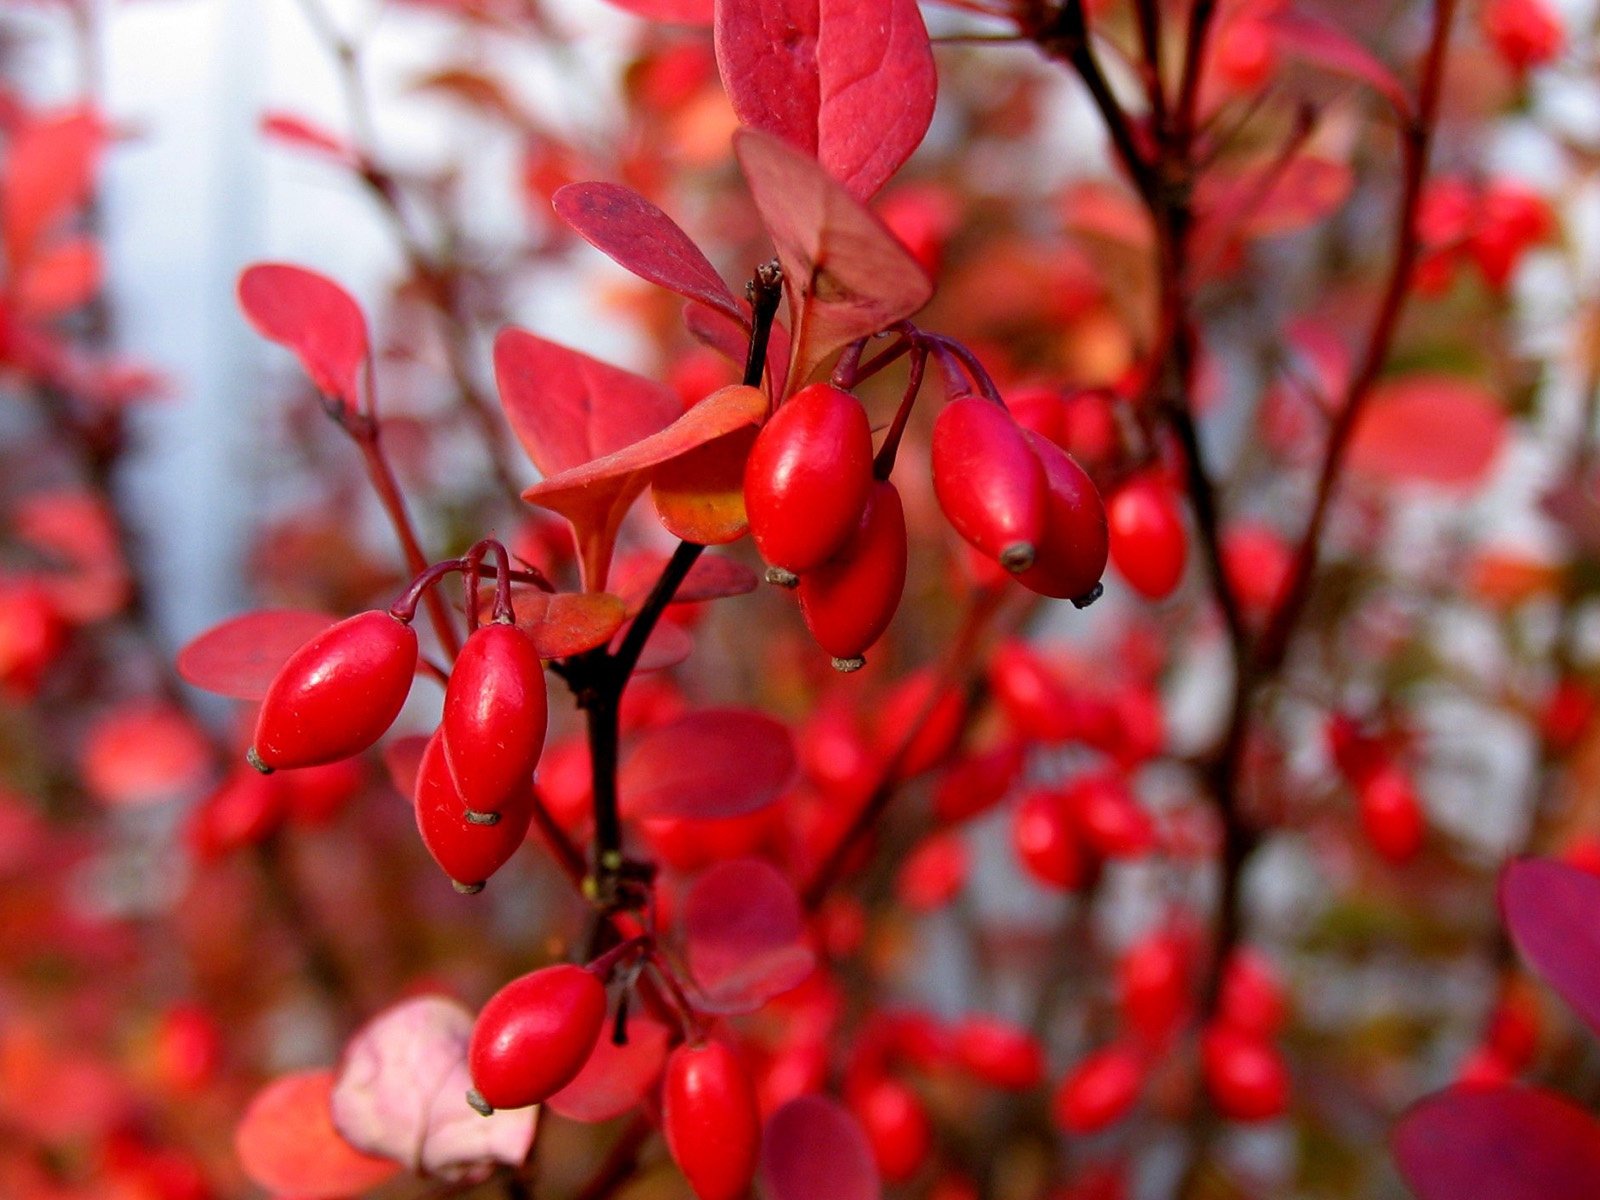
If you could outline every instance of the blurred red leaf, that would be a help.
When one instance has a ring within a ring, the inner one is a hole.
[[[635,1108],[653,1087],[663,1068],[671,1033],[663,1024],[644,1014],[633,1014],[626,1023],[627,1043],[618,1047],[612,1040],[610,1029],[603,1033],[586,1064],[573,1081],[546,1101],[552,1110],[569,1119],[591,1123],[609,1120]]]
[[[782,267],[789,306],[792,345],[788,384],[802,384],[823,358],[855,339],[873,334],[917,312],[931,297],[932,285],[922,268],[880,220],[811,161],[771,134],[745,128],[735,135],[735,150],[761,216],[775,244]]]
[[[1409,95],[1391,70],[1348,34],[1323,20],[1293,9],[1286,8],[1263,17],[1280,48],[1311,66],[1347,76],[1370,86],[1391,105],[1402,120],[1409,114],[1411,106]]]
[[[1495,461],[1507,435],[1508,417],[1492,392],[1478,383],[1445,375],[1431,374],[1410,376],[1375,388],[1356,424],[1349,448],[1350,467],[1395,483],[1416,482],[1463,489],[1478,485]]]
[[[321,1200],[353,1196],[386,1182],[401,1170],[396,1162],[361,1153],[342,1138],[334,1127],[330,1101],[335,1074],[330,1070],[311,1070],[283,1076],[268,1085],[253,1098],[235,1132],[235,1149],[246,1174],[261,1188],[284,1197],[317,1197]]]
[[[538,1116],[537,1107],[498,1111],[486,1119],[472,1109],[465,1098],[471,1083],[465,1057],[474,1017],[464,1006],[442,997],[426,996],[402,1002],[383,1011],[359,1030],[345,1049],[331,1097],[332,1118],[339,1132],[355,1149],[401,1162],[413,1171],[455,1179],[486,1175],[492,1164],[521,1165],[532,1143]]]
[[[648,19],[671,23],[709,27],[713,21],[714,0],[610,0],[618,7]]]
[[[1553,987],[1596,1032],[1600,1032],[1600,878],[1553,859],[1524,859],[1509,864],[1500,875],[1499,898],[1504,920],[1520,953],[1543,979]]]
[[[524,492],[524,499],[562,514],[573,526],[583,563],[586,588],[593,590],[603,587],[616,534],[625,513],[650,480],[652,470],[717,438],[763,420],[768,408],[766,397],[756,389],[735,385],[713,393],[666,426],[621,448],[550,475]]]
[[[350,411],[360,408],[358,377],[368,353],[368,334],[364,315],[358,304],[340,285],[317,273],[289,264],[264,263],[251,266],[240,275],[237,290],[239,303],[248,320],[260,335],[292,351],[318,390],[341,401]]]
[[[568,185],[557,191],[551,201],[559,216],[593,246],[639,277],[718,311],[747,328],[750,317],[704,254],[672,219],[643,196],[626,187],[600,182],[587,182]]]
[[[102,260],[99,245],[88,238],[75,238],[58,242],[27,261],[12,283],[15,301],[21,312],[39,319],[46,319],[66,313],[87,303],[100,288],[102,279]]]
[[[837,1102],[820,1095],[805,1095],[788,1102],[771,1115],[764,1127],[761,1148],[761,1173],[772,1200],[879,1200],[881,1185],[868,1139],[855,1118]]]
[[[1269,163],[1238,172],[1208,172],[1203,178],[1195,199],[1203,229],[1198,238],[1271,237],[1295,231],[1324,219],[1342,205],[1353,189],[1354,177],[1349,165],[1311,154],[1300,154],[1285,164]]]
[[[719,68],[735,112],[744,125],[778,136],[817,161],[856,198],[869,199],[912,153],[925,135],[936,103],[937,80],[929,38],[915,0],[720,0],[716,7],[715,44]]]
[[[651,631],[635,668],[635,673],[640,674],[667,669],[685,661],[692,652],[694,643],[691,635],[677,623],[662,622]],[[621,629],[613,640],[612,647],[613,653],[625,637],[631,621]]]
[[[516,602],[519,626],[531,636],[541,659],[562,658],[607,644],[627,617],[623,601],[610,593],[601,592],[548,594],[543,592],[529,591],[518,595]]]
[[[683,318],[690,335],[742,367],[747,357],[749,336],[747,327],[720,312],[692,302],[684,307]],[[772,326],[767,351],[767,390],[772,396],[784,395],[789,360],[790,346],[787,330],[779,323]]]
[[[192,639],[178,652],[176,664],[179,675],[194,687],[239,699],[261,700],[283,663],[301,646],[334,623],[335,618],[324,614],[294,610],[258,610],[225,620]]]
[[[623,809],[629,816],[676,817],[707,819],[741,816],[772,804],[790,783],[797,762],[790,732],[782,722],[755,710],[724,708],[697,710],[641,735],[620,769],[618,783]]]
[[[753,1012],[770,999],[799,985],[813,972],[816,955],[806,943],[802,906],[789,880],[772,865],[757,859],[737,859],[714,866],[697,877],[685,898],[682,920],[690,969],[710,1010],[725,1013]]]
[[[1391,1141],[1402,1176],[1420,1200],[1587,1200],[1600,1195],[1600,1126],[1587,1113],[1553,1093],[1525,1087],[1476,1088],[1458,1086],[1423,1100],[1400,1119]]]
[[[354,166],[357,160],[354,151],[340,138],[328,131],[296,115],[274,111],[263,115],[260,125],[262,134],[269,139],[300,149],[324,155],[344,165]]]
[[[749,593],[757,588],[759,580],[753,569],[740,561],[720,555],[707,553],[698,558],[674,595],[673,604],[696,603]],[[619,589],[629,615],[635,614],[651,590],[668,560],[661,558],[652,558],[630,564],[627,577]]]
[[[86,787],[99,802],[110,807],[137,807],[163,802],[203,784],[210,762],[210,745],[196,723],[177,708],[157,701],[129,700],[96,720],[89,730],[81,752],[80,765]]]
[[[92,491],[68,488],[35,492],[18,505],[13,516],[12,533],[47,557],[54,569],[39,575],[58,611],[70,620],[83,623],[102,619],[121,609],[128,599],[130,583],[114,515],[103,497]]]
[[[107,139],[107,131],[98,114],[88,107],[76,107],[26,122],[12,135],[0,184],[0,232],[9,266],[16,272],[40,251],[42,238],[88,198],[99,156]]]

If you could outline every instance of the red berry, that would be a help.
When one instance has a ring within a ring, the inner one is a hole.
[[[1054,675],[1036,650],[1021,641],[1010,640],[997,647],[990,658],[988,677],[991,691],[1013,728],[1022,736],[1047,743],[1066,741],[1075,731],[1072,707],[1065,685]]]
[[[459,891],[476,891],[516,852],[526,837],[532,814],[532,803],[505,804],[494,823],[476,823],[467,819],[467,808],[450,775],[441,733],[434,733],[423,753],[416,777],[415,814],[424,845]]]
[[[0,580],[0,682],[29,695],[37,689],[45,671],[58,656],[65,641],[67,625],[49,591],[33,578]]]
[[[881,1077],[856,1089],[851,1096],[851,1107],[862,1124],[881,1175],[886,1183],[897,1184],[912,1178],[928,1159],[932,1143],[932,1128],[927,1112],[920,1098],[912,1088],[893,1078]]]
[[[1139,857],[1154,846],[1155,832],[1152,820],[1139,804],[1132,791],[1120,776],[1103,771],[1082,776],[1072,782],[1064,793],[1085,841],[1100,855],[1113,858]]]
[[[873,453],[869,423],[863,407],[853,396],[825,384],[816,384],[800,390],[777,411],[756,436],[745,468],[744,495],[751,534],[762,557],[771,565],[800,575],[816,568],[838,553],[857,531],[872,488]]]
[[[531,639],[513,624],[494,623],[477,629],[468,638],[452,670],[445,694],[441,730],[450,770],[465,807],[480,812],[497,812],[509,801],[522,800],[542,751],[546,734],[548,702],[542,663]]]
[[[1559,18],[1540,0],[1486,0],[1480,11],[1480,21],[1485,36],[1501,59],[1513,72],[1520,74],[1556,59],[1565,48],[1565,30]]]
[[[976,1016],[962,1021],[951,1033],[954,1056],[963,1068],[989,1085],[1011,1091],[1024,1091],[1035,1087],[1043,1077],[1044,1055],[1038,1041],[1026,1030],[996,1017]]]
[[[968,876],[969,856],[965,841],[954,831],[944,831],[927,836],[908,854],[901,866],[896,883],[897,893],[902,903],[914,911],[927,912],[943,907],[959,893]]]
[[[1104,1129],[1122,1119],[1136,1102],[1144,1081],[1145,1069],[1142,1057],[1129,1047],[1112,1046],[1090,1055],[1078,1063],[1062,1082],[1052,1102],[1055,1122],[1069,1132],[1088,1134]]]
[[[1037,455],[1030,449],[1026,434],[1006,410],[991,401],[969,395],[947,403],[933,425],[931,449],[932,480],[939,505],[957,532],[974,547],[1013,571],[1023,571],[1032,566],[1045,529],[1047,493],[1045,477]]]
[[[1382,765],[1359,781],[1357,799],[1362,827],[1371,845],[1382,857],[1397,865],[1410,861],[1422,849],[1425,833],[1425,824],[1420,804],[1405,771],[1391,761]]]
[[[942,678],[939,672],[924,667],[905,677],[879,706],[875,727],[880,746],[895,746],[920,717],[921,723],[911,736],[904,753],[895,765],[897,780],[910,779],[944,763],[955,751],[966,721],[967,701],[962,689]]]
[[[1107,508],[1110,558],[1130,586],[1149,599],[1158,600],[1170,595],[1181,581],[1187,558],[1187,536],[1176,496],[1166,481],[1152,475],[1131,480],[1115,493]]]
[[[243,848],[259,844],[282,827],[287,816],[288,790],[280,779],[265,777],[242,766],[229,774],[216,789],[190,812],[185,833],[191,850],[201,861],[211,861]]]
[[[514,1109],[540,1103],[569,1084],[588,1061],[601,1033],[607,1010],[605,988],[592,972],[568,963],[535,970],[508,983],[486,1002],[473,1027],[468,1048],[468,1064],[474,1090],[487,1107]]]
[[[1070,456],[1055,444],[1030,432],[1025,435],[1044,469],[1047,490],[1046,515],[1043,536],[1036,548],[1034,565],[1015,578],[1031,591],[1051,597],[1075,600],[1091,596],[1104,571],[1108,558],[1108,535],[1104,505],[1092,481]]]
[[[1270,1042],[1224,1026],[1213,1026],[1202,1037],[1202,1066],[1207,1089],[1219,1112],[1231,1119],[1243,1121],[1262,1121],[1281,1115],[1287,1109],[1289,1089],[1288,1071],[1282,1056]]]
[[[253,766],[266,770],[321,765],[357,754],[374,744],[391,726],[409,694],[417,663],[418,643],[413,627],[383,611],[373,610],[342,620],[299,648],[280,669],[262,702],[250,755]]]
[[[1086,867],[1077,829],[1071,814],[1059,796],[1047,791],[1035,791],[1024,796],[1018,807],[1013,824],[1013,841],[1019,862],[1031,876],[1044,885],[1072,891],[1083,883]]]
[[[681,1045],[668,1058],[662,1092],[662,1124],[669,1151],[699,1200],[737,1200],[746,1195],[754,1175],[760,1136],[760,1116],[753,1084],[736,1054],[721,1042],[709,1041],[699,1046]]]
[[[801,576],[798,593],[802,614],[813,637],[840,670],[853,670],[863,664],[865,653],[885,631],[897,608],[904,587],[907,562],[907,538],[903,507],[893,483],[882,481],[875,484],[857,527],[843,546],[829,561]]]
[[[935,787],[933,799],[935,814],[941,822],[952,823],[973,817],[991,808],[1002,800],[1019,773],[1023,764],[1024,748],[1020,742],[1011,740],[985,751],[958,760],[943,773]]]
[[[1124,1022],[1147,1043],[1160,1045],[1175,1031],[1188,1003],[1189,965],[1186,948],[1176,935],[1163,931],[1146,937],[1129,948],[1118,965],[1119,1003]]]
[[[1287,999],[1283,985],[1270,963],[1258,952],[1247,948],[1233,952],[1224,967],[1218,1001],[1219,1019],[1236,1030],[1262,1038],[1273,1037],[1282,1027],[1287,1015]]]

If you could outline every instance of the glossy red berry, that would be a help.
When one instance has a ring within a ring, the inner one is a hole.
[[[964,1069],[991,1086],[1012,1091],[1025,1091],[1038,1085],[1044,1073],[1044,1054],[1038,1040],[1026,1029],[995,1017],[977,1016],[964,1019],[951,1033],[951,1044],[955,1058]]]
[[[932,479],[938,504],[957,532],[977,549],[1013,571],[1026,571],[1033,563],[1046,526],[1047,482],[1039,459],[1029,446],[1027,435],[1006,410],[992,402],[974,395],[949,401],[934,422],[931,446]]]
[[[1259,952],[1246,948],[1233,952],[1224,967],[1218,1000],[1218,1019],[1238,1031],[1261,1038],[1271,1038],[1281,1030],[1287,1017],[1288,1003],[1285,987],[1270,963]]]
[[[542,664],[532,640],[516,626],[497,622],[478,628],[468,638],[451,672],[444,699],[441,731],[452,777],[466,808],[481,812],[499,812],[506,803],[523,799],[543,748],[547,724],[548,700]]]
[[[1421,851],[1426,831],[1422,810],[1407,773],[1397,764],[1390,762],[1382,765],[1365,776],[1357,783],[1357,802],[1362,827],[1370,844],[1383,858],[1397,865],[1407,863]]]
[[[451,778],[440,732],[428,741],[418,768],[415,795],[415,814],[424,845],[459,891],[476,892],[522,846],[530,823],[532,808],[527,796],[522,803],[505,802],[493,824],[469,821],[467,807]]]
[[[1486,0],[1480,10],[1480,21],[1484,35],[1504,63],[1514,72],[1520,74],[1554,60],[1565,48],[1565,30],[1559,18],[1542,0]]]
[[[487,1001],[474,1024],[468,1047],[468,1065],[475,1094],[474,1107],[514,1109],[540,1103],[570,1083],[587,1062],[599,1038],[606,1015],[606,994],[602,983],[590,970],[564,963],[538,970],[509,982]]]
[[[357,754],[374,744],[391,726],[409,694],[418,658],[417,635],[410,625],[376,609],[342,620],[299,648],[280,669],[262,702],[249,759],[260,771],[320,765]]]
[[[1039,594],[1055,598],[1085,600],[1093,595],[1108,562],[1109,549],[1106,516],[1102,499],[1090,478],[1063,449],[1031,432],[1025,435],[1043,467],[1047,490],[1045,527],[1032,567],[1016,576],[1022,585]]]
[[[1089,1055],[1078,1063],[1063,1080],[1053,1100],[1053,1114],[1057,1125],[1069,1132],[1087,1134],[1107,1128],[1125,1117],[1136,1101],[1143,1086],[1145,1075],[1144,1060],[1135,1050],[1124,1046],[1112,1046]]]
[[[1010,640],[997,647],[990,658],[988,677],[991,692],[1014,730],[1023,736],[1040,742],[1057,743],[1067,740],[1075,731],[1074,717],[1066,686],[1058,679],[1035,648],[1022,641]]]
[[[1100,855],[1113,858],[1128,858],[1142,856],[1154,846],[1155,832],[1153,821],[1143,809],[1132,791],[1121,777],[1107,772],[1097,772],[1078,777],[1063,793],[1075,814],[1083,840]]]
[[[1187,559],[1187,535],[1176,496],[1167,481],[1148,474],[1128,481],[1115,494],[1107,507],[1110,558],[1129,585],[1148,599],[1159,600],[1171,594],[1181,581]]]
[[[1214,1026],[1202,1037],[1202,1066],[1206,1087],[1218,1111],[1228,1118],[1241,1121],[1262,1121],[1281,1115],[1288,1106],[1289,1076],[1282,1056],[1270,1042],[1227,1027]]]
[[[1083,883],[1087,866],[1076,825],[1066,805],[1056,793],[1041,790],[1028,793],[1020,801],[1013,822],[1013,844],[1019,861],[1028,874],[1045,886],[1065,890],[1077,889]]]
[[[801,576],[797,594],[805,621],[816,643],[834,659],[834,665],[844,671],[863,666],[865,653],[885,631],[898,606],[905,584],[907,561],[907,534],[902,504],[893,483],[880,480],[874,486],[856,529],[840,550],[825,563]]]
[[[883,1180],[891,1184],[901,1183],[915,1176],[928,1159],[932,1144],[932,1126],[922,1100],[911,1087],[894,1078],[881,1077],[856,1088],[851,1096],[851,1107],[860,1121]]]
[[[783,404],[757,435],[746,463],[744,482],[745,503],[751,534],[762,557],[771,565],[798,575],[814,569],[833,557],[856,532],[873,485],[873,452],[869,423],[862,405],[851,395],[825,384],[815,384],[799,391]]]
[[[734,1051],[720,1042],[708,1041],[704,1045],[680,1045],[668,1059],[662,1091],[662,1125],[670,1154],[699,1200],[738,1200],[747,1193],[755,1172],[760,1136],[760,1116],[753,1084]]]
[[[944,763],[955,751],[964,728],[968,703],[962,689],[954,685],[933,669],[923,668],[905,677],[878,708],[874,725],[881,746],[896,746],[908,730],[915,729],[895,767],[896,779],[910,779]]]

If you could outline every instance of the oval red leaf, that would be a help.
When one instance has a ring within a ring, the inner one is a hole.
[[[549,594],[535,591],[518,593],[516,601],[517,623],[532,638],[539,656],[544,659],[564,658],[606,644],[618,630],[627,617],[623,601],[613,594],[602,592]]]
[[[382,1184],[400,1171],[398,1163],[364,1154],[351,1147],[334,1128],[330,1101],[334,1078],[332,1070],[313,1070],[282,1076],[258,1093],[248,1106],[235,1133],[235,1149],[246,1174],[260,1187],[280,1196],[333,1198],[354,1196]]]
[[[1489,1089],[1456,1087],[1422,1101],[1400,1120],[1393,1135],[1394,1154],[1405,1181],[1420,1200],[1587,1200],[1600,1194],[1600,1126],[1584,1111],[1553,1094],[1532,1088],[1510,1087]]]
[[[754,710],[726,708],[695,711],[640,736],[618,774],[623,809],[628,815],[710,819],[740,816],[766,807],[780,796],[793,777],[796,761],[792,737],[784,723]]]
[[[1500,877],[1499,898],[1504,920],[1520,953],[1543,979],[1559,992],[1592,1029],[1600,1033],[1600,877],[1551,859],[1525,859],[1508,864]]]
[[[881,1186],[869,1142],[856,1119],[835,1101],[816,1094],[793,1099],[773,1113],[766,1123],[762,1136],[761,1173],[772,1200],[880,1200]]]
[[[671,1034],[664,1025],[649,1016],[635,1013],[626,1023],[627,1043],[620,1046],[613,1043],[610,1027],[603,1033],[588,1061],[575,1079],[546,1102],[552,1110],[569,1119],[591,1123],[609,1120],[628,1112],[641,1102],[661,1075]]]
[[[1468,489],[1479,484],[1495,461],[1506,438],[1508,418],[1492,392],[1478,383],[1445,375],[1418,375],[1375,388],[1356,424],[1349,450],[1350,466],[1393,483],[1413,482]]]
[[[925,135],[934,110],[937,80],[929,37],[914,0],[717,0],[714,43],[719,68],[732,105],[743,124],[778,136],[814,158],[855,197],[869,199],[912,153]]]
[[[186,682],[204,690],[239,699],[261,700],[281,666],[298,648],[334,623],[336,618],[320,613],[292,610],[258,610],[226,620],[194,638],[180,650],[175,663],[179,674]]]
[[[710,1010],[726,1013],[749,1012],[805,981],[815,966],[815,955],[806,943],[802,905],[789,880],[773,866],[758,859],[738,859],[716,865],[696,878],[685,899],[682,919],[690,969]]]
[[[552,196],[552,205],[563,220],[592,245],[637,276],[719,311],[748,328],[748,314],[694,241],[664,212],[631,188],[602,182],[584,182],[564,186]]]
[[[360,407],[358,377],[368,353],[368,336],[364,313],[348,292],[327,277],[295,265],[269,263],[252,265],[241,274],[237,289],[240,306],[257,333],[293,352],[317,389],[353,410]]]

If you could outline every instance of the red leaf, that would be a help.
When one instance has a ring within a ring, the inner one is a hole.
[[[1520,953],[1546,982],[1562,995],[1593,1029],[1600,1033],[1600,878],[1553,859],[1524,859],[1509,864],[1500,875],[1499,898],[1504,920]]]
[[[259,610],[228,619],[195,637],[179,651],[176,662],[179,675],[194,687],[239,699],[261,700],[281,666],[301,646],[334,623],[335,618],[324,614],[292,610]]]
[[[640,1103],[659,1077],[665,1061],[670,1034],[665,1026],[647,1015],[633,1014],[626,1024],[627,1044],[620,1046],[614,1045],[609,1028],[601,1037],[590,1057],[576,1078],[547,1101],[552,1110],[569,1119],[591,1123],[609,1120],[630,1111]]]
[[[158,701],[129,700],[97,719],[90,729],[82,749],[80,766],[86,787],[99,802],[110,807],[142,807],[169,800],[203,784],[212,758],[209,743],[194,721],[177,708]]]
[[[880,220],[807,158],[769,134],[747,129],[735,134],[735,150],[761,216],[775,244],[782,267],[789,305],[792,348],[788,384],[800,385],[826,356],[859,337],[869,336],[918,311],[931,297],[932,285],[922,268]]]
[[[358,376],[368,354],[368,334],[364,316],[358,304],[343,288],[324,276],[293,265],[268,263],[251,266],[241,274],[237,289],[240,306],[257,332],[294,353],[318,390],[341,401],[350,411],[359,408]]]
[[[412,1171],[453,1178],[482,1178],[494,1163],[521,1165],[533,1140],[538,1108],[497,1111],[486,1119],[471,1109],[465,1098],[471,1082],[466,1063],[466,1052],[474,1018],[461,1004],[436,996],[425,996],[395,1004],[364,1025],[346,1047],[331,1098],[331,1109],[338,1132],[357,1149],[403,1163]]]
[[[88,197],[98,159],[106,140],[106,130],[97,113],[83,106],[26,122],[12,137],[0,184],[0,231],[8,263],[15,272],[38,252],[40,240]]]
[[[1311,154],[1301,154],[1285,164],[1269,163],[1230,173],[1210,172],[1203,177],[1196,200],[1204,237],[1212,239],[1238,237],[1271,237],[1296,231],[1330,216],[1348,197],[1355,181],[1349,165]]]
[[[1412,106],[1408,94],[1391,70],[1345,32],[1317,18],[1299,11],[1284,9],[1262,18],[1275,36],[1280,48],[1310,65],[1341,74],[1372,86],[1394,109],[1401,118],[1405,120]]]
[[[686,411],[669,425],[613,451],[550,475],[524,492],[524,499],[562,514],[572,524],[580,550],[586,588],[593,590],[603,587],[618,528],[629,507],[651,480],[652,470],[715,439],[765,419],[768,405],[765,395],[753,388],[736,385],[721,389]]]
[[[690,969],[710,1010],[725,1013],[754,1012],[768,1000],[801,984],[815,968],[815,954],[806,943],[801,903],[788,879],[769,863],[755,859],[738,859],[716,865],[697,877],[684,900],[683,923]]]
[[[929,38],[915,0],[720,0],[716,8],[715,45],[719,68],[735,111],[743,124],[778,136],[813,157],[857,198],[869,199],[911,154],[925,135],[934,109],[937,81]]]
[[[1506,438],[1508,419],[1493,393],[1477,383],[1445,375],[1417,375],[1375,388],[1356,424],[1349,450],[1349,463],[1354,468],[1395,483],[1414,482],[1464,489],[1476,486],[1492,466]]]
[[[698,558],[677,590],[672,603],[696,603],[749,593],[757,588],[759,580],[754,570],[742,562],[716,554],[703,554]],[[661,558],[649,558],[629,563],[625,580],[618,589],[629,615],[635,615],[650,592],[668,560]]]
[[[1600,1194],[1600,1126],[1585,1112],[1553,1093],[1522,1087],[1483,1088],[1455,1087],[1422,1101],[1402,1118],[1393,1134],[1394,1153],[1404,1179],[1420,1200],[1588,1200]]]
[[[623,186],[599,182],[583,182],[562,187],[551,199],[556,212],[582,237],[626,269],[648,281],[721,312],[748,329],[749,315],[698,247],[670,217],[640,194]]]
[[[331,1070],[313,1070],[282,1076],[255,1095],[235,1132],[235,1149],[245,1172],[258,1186],[283,1197],[317,1197],[323,1200],[356,1195],[382,1184],[400,1171],[397,1163],[358,1152],[338,1134],[333,1124],[330,1101],[334,1075]]]
[[[23,312],[36,318],[47,319],[70,311],[88,302],[101,287],[102,263],[99,245],[86,238],[76,238],[60,242],[28,260],[13,283],[16,303]]]
[[[328,157],[343,165],[355,166],[357,156],[346,143],[335,135],[298,116],[282,112],[270,112],[263,115],[260,125],[262,134],[269,139]]]
[[[665,22],[698,26],[711,26],[713,19],[713,0],[610,0],[618,7],[642,17]]]
[[[602,592],[549,594],[531,591],[518,594],[516,601],[518,624],[533,640],[540,657],[544,659],[564,658],[606,644],[623,624],[627,614],[622,600],[613,594]]]
[[[634,671],[639,674],[667,669],[686,660],[693,650],[693,637],[677,623],[662,622],[651,631]],[[631,622],[618,632],[611,647],[614,653],[625,636]]]
[[[881,1186],[869,1142],[856,1119],[834,1100],[818,1095],[805,1095],[786,1103],[767,1120],[762,1136],[761,1173],[772,1200],[880,1200]]]
[[[797,761],[790,732],[782,722],[754,710],[724,708],[695,711],[641,735],[618,773],[623,810],[630,815],[709,819],[740,816],[763,808],[775,801],[791,781]]]
[[[685,306],[683,314],[685,325],[692,336],[742,367],[747,358],[749,335],[747,326],[703,305],[692,303]],[[772,327],[767,350],[767,390],[772,396],[784,395],[790,347],[787,330],[776,322]]]

